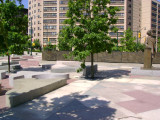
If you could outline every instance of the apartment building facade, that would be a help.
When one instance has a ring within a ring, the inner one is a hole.
[[[160,37],[160,30],[158,33],[158,28],[160,28],[160,14],[159,16],[160,10],[160,4],[158,1],[154,0],[110,0],[110,6],[115,6],[119,7],[120,11],[118,11],[116,15],[118,18],[117,24],[116,25],[119,29],[120,30],[116,33],[110,32],[110,36],[116,38],[120,39],[126,29],[131,28],[133,32],[133,35],[136,36],[137,40],[138,41],[144,44],[147,30],[152,29],[156,30],[154,34]],[[49,41],[53,44],[58,44],[57,41],[59,31],[63,28],[64,25],[62,24],[63,22],[66,18],[66,13],[68,9],[68,0],[29,0],[29,8],[28,12],[29,26],[29,34],[31,34],[31,19],[32,21],[32,27],[33,35],[32,33],[33,39],[39,39],[41,42],[41,46],[46,45]],[[139,33],[141,33],[141,38],[137,38]]]

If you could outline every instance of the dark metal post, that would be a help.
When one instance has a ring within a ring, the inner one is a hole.
[[[136,49],[138,49],[138,32],[140,31],[137,31],[137,40]]]
[[[118,31],[117,33],[117,52],[118,50]]]
[[[32,16],[31,19],[31,57],[32,55],[32,36],[33,38],[32,33],[33,35],[32,30]]]

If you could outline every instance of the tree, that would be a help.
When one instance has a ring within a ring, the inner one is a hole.
[[[35,46],[34,44],[34,49],[39,49],[41,52],[41,47],[39,39],[35,39],[34,42]]]
[[[94,78],[94,71],[93,67],[94,63],[94,54],[96,53],[103,52],[107,50],[110,53],[116,41],[117,40],[113,39],[109,36],[109,32],[110,30],[116,32],[117,28],[115,27],[111,27],[109,26],[114,26],[115,23],[116,25],[117,19],[115,16],[116,12],[118,11],[118,7],[109,6],[111,7],[106,6],[110,3],[110,0],[69,0],[68,4],[69,10],[67,11],[67,15],[65,15],[69,18],[63,22],[67,25],[64,27],[59,35],[59,43],[60,48],[63,48],[63,44],[62,46],[61,43],[65,44],[64,48],[73,48],[72,52],[68,55],[71,57],[72,56],[77,60],[82,60],[84,61],[81,65],[81,68],[85,68],[85,64],[85,60],[87,56],[91,56],[91,78]]]
[[[17,6],[14,0],[13,1],[7,0],[5,1],[1,1],[0,6],[0,37],[1,41],[0,48],[0,54],[3,54],[8,56],[8,72],[10,72],[10,55],[13,54],[23,54],[23,52],[25,49],[25,47],[24,47],[28,39],[28,36],[26,35],[27,31],[28,19],[27,17],[22,11],[24,7],[23,5]]]
[[[131,28],[129,28],[124,32],[124,36],[125,37],[121,38],[120,43],[121,41],[121,44],[118,48],[119,51],[131,52],[140,51],[144,51],[144,49],[145,45],[140,43],[141,42],[136,43],[136,41],[135,43],[136,37],[133,36],[133,32],[132,32]]]
[[[136,49],[136,42],[135,44],[136,37],[133,36],[133,33],[131,29],[129,28],[124,32],[124,36],[125,37],[121,38],[120,42],[121,40],[121,47],[118,49],[121,51],[132,52],[136,51],[135,47]]]

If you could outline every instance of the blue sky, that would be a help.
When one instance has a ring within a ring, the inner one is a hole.
[[[25,8],[28,8],[28,0],[22,0],[22,2]],[[160,1],[160,0],[157,0],[159,1]]]
[[[25,8],[28,8],[28,0],[22,0],[22,4],[23,4]]]
[[[28,8],[28,0],[22,0],[22,4],[23,4],[25,8]]]

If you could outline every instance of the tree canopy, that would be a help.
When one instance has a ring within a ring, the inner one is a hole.
[[[14,0],[12,1],[7,0],[5,1],[1,1],[0,6],[0,38],[1,42],[0,47],[0,54],[8,55],[8,56],[12,54],[23,54],[23,52],[25,49],[25,47],[24,47],[28,39],[27,31],[28,23],[28,19],[27,15],[23,15],[25,14],[21,11],[25,8],[24,7],[23,5],[17,6]]]
[[[59,49],[61,50],[73,49],[69,56],[74,56],[75,60],[85,60],[87,56],[91,56],[91,61],[92,75],[91,73],[92,78],[94,77],[93,64],[94,59],[94,54],[97,53],[105,51],[111,52],[114,45],[117,40],[113,39],[109,36],[109,32],[112,31],[117,32],[117,28],[113,25],[115,25],[117,21],[117,19],[115,15],[118,10],[118,8],[117,7],[109,6],[110,0],[69,0],[68,4],[69,10],[67,11],[67,15],[66,15],[68,19],[64,21],[65,26],[59,35]],[[81,65],[82,68],[86,67],[84,61]]]
[[[135,43],[136,38],[137,37],[133,36],[133,30],[132,32],[131,28],[128,28],[125,32],[124,30],[124,34],[123,38],[120,39],[120,46],[118,48],[119,51],[128,52],[143,51],[144,51],[144,45],[139,42],[140,41],[136,42]]]

